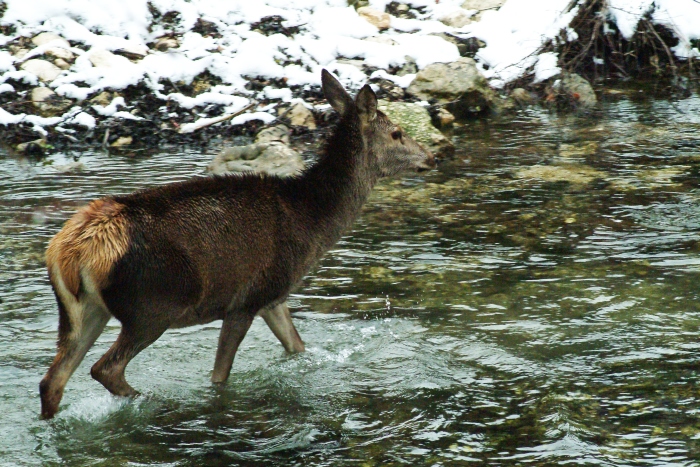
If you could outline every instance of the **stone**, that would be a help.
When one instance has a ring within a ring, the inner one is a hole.
[[[290,140],[289,136],[290,130],[286,125],[275,125],[277,126],[268,127],[261,130],[256,136],[255,143],[273,142],[274,141],[281,142],[285,144],[289,144]]]
[[[62,73],[62,70],[52,63],[41,59],[30,59],[22,64],[20,68],[37,76],[41,81],[48,82],[52,81]]]
[[[94,67],[111,68],[117,68],[122,62],[127,60],[123,57],[118,56],[109,51],[102,49],[91,49],[88,53],[88,58]]]
[[[380,30],[384,30],[389,29],[390,25],[391,18],[389,14],[375,9],[371,7],[361,7],[357,9],[358,15],[376,27]]]
[[[154,48],[159,51],[166,51],[172,48],[179,48],[180,44],[177,38],[169,36],[162,36],[155,41]]]
[[[15,59],[18,61],[28,54],[30,50],[19,46],[11,45],[9,49]]]
[[[233,172],[248,172],[265,173],[280,176],[290,176],[301,172],[304,168],[304,163],[301,155],[280,141],[271,141],[267,142],[257,142],[250,145],[228,148],[219,153],[209,165],[206,171],[218,175]]]
[[[515,176],[521,179],[537,179],[549,182],[568,182],[572,184],[585,185],[597,179],[606,179],[606,174],[591,167],[581,164],[564,164],[551,166],[539,165],[535,165],[518,171]]]
[[[577,106],[585,108],[591,108],[597,104],[597,97],[592,87],[588,81],[579,75],[575,74],[567,74],[561,79],[559,87],[561,91],[567,94],[567,95]]]
[[[63,70],[68,70],[71,66],[71,64],[62,59],[59,58],[54,60],[53,64],[55,65],[59,68]]]
[[[439,21],[448,26],[456,28],[460,28],[469,24],[472,23],[472,14],[466,10],[462,9],[458,9],[454,11],[439,18]]]
[[[365,41],[373,42],[386,45],[395,46],[399,44],[388,36],[378,35],[380,36],[373,36],[362,39]]]
[[[534,103],[534,99],[532,95],[526,90],[522,88],[516,88],[511,91],[510,96],[515,102],[523,106],[529,105]]]
[[[119,148],[125,146],[131,145],[133,141],[133,140],[132,136],[122,136],[118,138],[109,146],[116,148]]]
[[[43,53],[57,59],[62,59],[66,61],[73,61],[75,57],[72,52],[63,48],[57,47],[52,47],[45,50]]]
[[[487,80],[476,67],[476,63],[472,58],[463,57],[455,62],[449,63],[437,63],[429,65],[419,72],[416,77],[407,89],[407,93],[426,101],[432,100],[444,105],[446,109],[459,118],[476,115],[496,106],[496,93],[489,85]]]
[[[479,11],[488,10],[495,10],[500,8],[504,4],[506,0],[465,0],[461,6],[463,9],[470,10],[475,10]]]
[[[98,105],[100,105],[104,107],[108,106],[112,101],[112,95],[109,91],[104,91],[99,94],[91,99],[90,100],[91,104]]]
[[[438,130],[433,125],[428,110],[424,107],[418,104],[401,102],[391,102],[384,100],[380,100],[378,108],[388,116],[390,120],[399,125],[405,130],[407,134],[423,145],[435,155],[440,158],[448,157],[454,154],[454,145]]]
[[[47,140],[42,138],[32,141],[18,144],[14,149],[19,153],[41,156],[45,154],[46,149],[48,148],[48,144]]]
[[[436,112],[435,119],[439,127],[442,128],[446,128],[452,126],[455,120],[455,116],[445,109],[441,108]]]
[[[414,59],[408,55],[404,57],[406,61],[404,64],[396,73],[397,76],[404,76],[408,74],[416,74],[418,71],[417,65]]]
[[[32,42],[37,46],[41,46],[50,43],[55,42],[54,46],[66,49],[70,49],[70,45],[68,41],[60,36],[54,33],[49,32],[45,32],[39,34],[33,38],[32,37]]]
[[[301,103],[297,103],[288,111],[287,115],[290,121],[291,125],[296,126],[303,126],[308,128],[312,130],[316,129],[316,125],[313,113],[305,106]]]

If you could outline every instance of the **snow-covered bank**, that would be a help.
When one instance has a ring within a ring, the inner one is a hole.
[[[466,53],[474,56],[478,68],[496,89],[532,70],[536,82],[550,79],[561,72],[556,51],[540,52],[544,43],[560,40],[577,41],[576,32],[568,26],[584,1],[552,0],[448,0],[408,0],[402,4],[385,0],[369,0],[369,6],[356,10],[344,0],[123,0],[6,0],[0,7],[0,129],[19,125],[28,128],[22,135],[78,135],[98,130],[101,124],[118,122],[146,126],[171,134],[196,120],[229,115],[248,107],[248,113],[217,125],[239,125],[255,119],[266,123],[277,118],[279,108],[300,102],[313,109],[323,103],[316,100],[322,67],[334,71],[347,87],[357,87],[372,78],[393,86],[388,95],[399,100],[418,72],[435,63],[453,63]],[[606,19],[626,37],[634,34],[637,22],[645,15],[672,30],[680,42],[672,50],[681,60],[699,56],[697,41],[700,37],[700,3],[690,0],[607,0]],[[482,42],[479,50],[470,50],[464,45],[476,39]]]

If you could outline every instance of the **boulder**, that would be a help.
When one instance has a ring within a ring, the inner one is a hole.
[[[34,106],[38,109],[40,114],[45,117],[60,115],[72,106],[72,101],[60,97],[52,90],[47,87],[37,87],[32,90],[31,95],[31,99]]]
[[[298,153],[281,142],[275,140],[274,142],[254,143],[250,145],[228,148],[219,153],[209,165],[207,171],[216,175],[232,172],[251,172],[266,173],[281,176],[289,176],[301,172],[304,168],[303,160]]]
[[[37,59],[29,59],[21,65],[21,69],[33,74],[37,76],[41,81],[50,82],[57,78],[61,74],[62,70],[52,63],[45,60]]]
[[[384,12],[382,12],[371,7],[361,7],[356,10],[359,16],[363,18],[368,22],[376,27],[380,30],[384,30],[389,29],[390,25],[390,15]]]
[[[586,108],[591,108],[597,104],[597,98],[591,84],[585,79],[579,75],[575,74],[566,74],[561,80],[559,84],[560,91],[561,91],[567,95],[572,103],[579,107]]]
[[[281,142],[288,145],[290,143],[289,132],[290,131],[288,127],[284,125],[277,125],[262,129],[256,136],[255,141],[256,143],[273,142]]]
[[[487,80],[476,67],[476,62],[472,59],[465,56],[454,62],[446,64],[442,63],[431,64],[419,72],[407,90],[408,93],[425,101],[435,101],[443,106],[458,118],[467,117],[482,113],[491,108],[495,107],[497,95],[490,87]]]
[[[304,168],[304,163],[301,154],[287,146],[289,139],[289,129],[283,125],[274,126],[261,131],[256,138],[256,142],[246,146],[239,146],[228,148],[217,154],[207,168],[208,172],[218,175],[233,172],[251,172],[266,173],[281,176],[289,176],[301,172]]]
[[[423,145],[435,155],[440,158],[450,157],[454,153],[454,145],[438,130],[432,125],[431,118],[427,109],[419,104],[400,102],[391,102],[380,99],[378,108],[388,116],[390,120],[399,125],[405,130],[407,134]]]

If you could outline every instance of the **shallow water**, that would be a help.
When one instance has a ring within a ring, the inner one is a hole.
[[[0,154],[0,465],[311,465],[550,465],[570,463],[589,465],[700,465],[700,363],[698,285],[700,278],[700,97],[672,101],[637,98],[635,94],[607,104],[595,116],[557,116],[541,110],[524,111],[515,120],[476,122],[457,129],[458,155],[435,173],[381,182],[354,229],[303,283],[289,301],[308,352],[288,357],[261,320],[256,320],[237,355],[229,383],[218,389],[210,383],[219,323],[169,332],[130,363],[126,377],[144,396],[131,401],[115,398],[88,376],[89,368],[113,342],[120,326],[113,320],[68,384],[59,415],[51,422],[39,420],[38,384],[55,353],[57,310],[41,261],[46,242],[76,207],[97,196],[182,179],[202,172],[212,155],[168,150],[152,155],[88,153],[51,156],[42,162]],[[60,167],[77,159],[84,166],[81,172],[61,173]]]

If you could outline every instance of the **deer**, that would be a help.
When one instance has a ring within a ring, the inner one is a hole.
[[[305,346],[294,325],[286,301],[291,291],[352,225],[379,179],[411,170],[420,172],[436,168],[435,157],[378,109],[377,96],[366,83],[353,99],[334,76],[324,68],[320,85],[326,99],[340,118],[314,165],[293,176],[284,178],[256,173],[203,177],[94,200],[70,218],[48,244],[46,256],[48,275],[58,306],[57,354],[40,383],[41,417],[48,420],[56,415],[66,384],[112,316],[122,324],[117,340],[91,368],[90,375],[115,396],[133,397],[139,394],[125,379],[125,369],[131,360],[168,330],[222,320],[211,381],[221,385],[228,379],[236,352],[256,316],[261,316],[288,353],[304,352]]]

